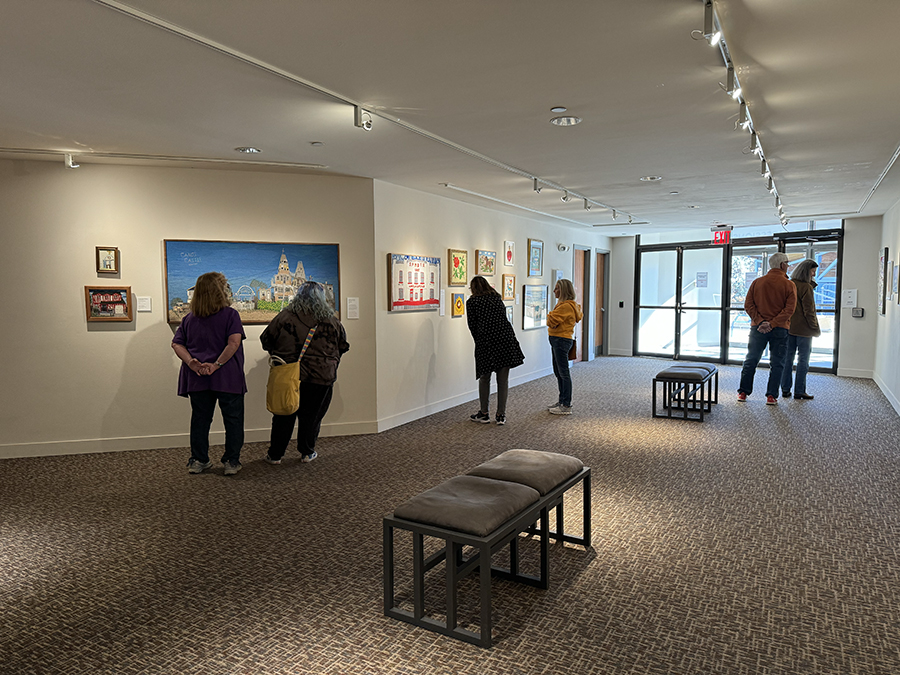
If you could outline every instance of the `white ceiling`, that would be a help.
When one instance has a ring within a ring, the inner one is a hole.
[[[739,105],[720,89],[726,73],[721,53],[695,34],[703,25],[703,0],[491,0],[251,0],[4,0],[0,36],[0,156],[61,160],[67,151],[88,171],[92,162],[163,162],[229,168],[232,162],[260,162],[263,168],[364,176],[549,222],[616,235],[726,223],[738,226],[777,223],[777,214],[744,131],[735,130]],[[898,0],[715,0],[726,41],[787,215],[796,219],[882,214],[900,198],[900,169],[889,170],[900,141],[900,42],[893,34],[900,22]],[[586,212],[580,197],[564,204],[551,186],[535,194],[529,175],[620,211],[617,222],[599,205]],[[556,105],[585,121],[566,129],[548,124]],[[373,112],[373,128],[369,133],[353,125],[353,103]],[[233,148],[250,145],[263,149],[258,156],[239,155]],[[663,176],[659,182],[641,182],[648,174]],[[482,196],[445,188],[448,183]]]

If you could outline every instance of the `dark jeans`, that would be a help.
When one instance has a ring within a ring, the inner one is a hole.
[[[565,338],[554,336],[549,336],[554,374],[557,378],[559,391],[559,403],[565,406],[571,406],[572,390],[572,384],[569,369],[569,365],[568,354],[573,344],[573,339]]]
[[[756,368],[766,347],[769,347],[770,372],[768,377],[766,394],[777,398],[782,377],[788,333],[787,328],[774,328],[768,333],[762,334],[757,329],[757,325],[750,328],[748,344],[748,353],[743,363],[741,374],[740,385],[738,391],[750,395],[753,390],[753,385]]]
[[[794,395],[807,394],[806,387],[806,382],[812,346],[812,337],[808,337],[789,335],[787,341],[785,363],[781,384],[782,391],[790,392],[792,388],[792,371],[795,354],[797,355],[797,362]]]
[[[297,448],[302,456],[308,456],[314,452],[322,421],[329,408],[333,392],[333,385],[323,385],[301,382],[300,387],[300,406],[293,415],[273,415],[268,455],[273,459],[279,459],[284,456],[296,422],[298,427],[297,440]]]
[[[192,458],[202,463],[209,462],[209,431],[213,418],[217,400],[221,412],[225,429],[225,449],[221,460],[223,464],[227,462],[239,463],[241,450],[244,440],[244,395],[212,391],[189,392],[192,410],[190,433],[191,452]]]
[[[508,381],[510,368],[506,367],[496,371],[496,376],[498,392],[497,415],[505,415],[505,413],[508,397]],[[480,412],[488,413],[490,389],[491,377],[491,371],[479,379],[479,388]]]

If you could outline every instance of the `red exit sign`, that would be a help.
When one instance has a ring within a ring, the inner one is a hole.
[[[717,229],[711,229],[712,235],[711,240],[712,244],[721,245],[726,245],[731,243],[731,233],[732,227]]]

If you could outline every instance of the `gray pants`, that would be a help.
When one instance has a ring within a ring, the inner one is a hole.
[[[508,396],[508,381],[510,368],[506,367],[496,371],[496,375],[498,394],[497,415],[505,415]],[[491,378],[490,372],[479,379],[479,387],[480,411],[487,414],[488,412]]]

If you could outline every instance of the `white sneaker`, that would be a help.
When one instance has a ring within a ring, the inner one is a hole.
[[[560,404],[555,407],[549,409],[549,413],[556,415],[572,415],[572,410],[571,406],[565,406]]]
[[[302,456],[301,460],[302,461],[300,462],[307,463],[311,462],[317,458],[317,452],[315,451],[311,454]]]

